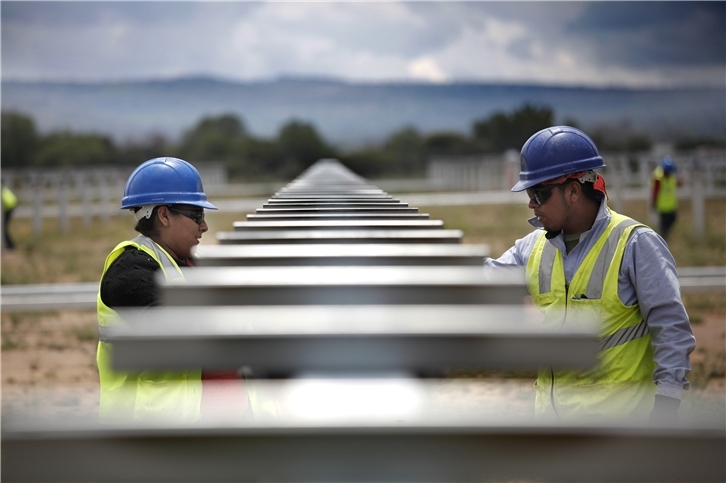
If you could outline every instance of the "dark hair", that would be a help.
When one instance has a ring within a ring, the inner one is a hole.
[[[594,183],[588,182],[581,183],[580,181],[574,178],[570,178],[561,185],[561,189],[564,190],[570,183],[574,182],[578,182],[585,197],[587,199],[599,205],[602,201],[604,197],[603,193],[599,191],[594,189]]]
[[[147,218],[141,218],[137,223],[134,229],[143,235],[148,237],[157,236],[159,233],[158,227],[156,222],[157,218],[157,213],[159,206],[155,206],[152,211],[151,217]],[[134,209],[134,213],[139,211],[140,207]]]
[[[590,182],[586,182],[581,184],[583,193],[584,193],[586,198],[599,204],[601,203],[605,196],[602,192],[594,189],[594,184]]]

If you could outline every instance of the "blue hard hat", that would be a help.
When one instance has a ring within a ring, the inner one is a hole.
[[[669,174],[676,172],[677,168],[675,163],[671,157],[671,156],[666,155],[661,162],[661,166],[663,170],[664,173]]]
[[[214,210],[218,209],[208,201],[204,192],[201,178],[197,170],[189,163],[181,159],[169,157],[162,157],[149,160],[143,163],[134,170],[127,181],[121,203],[121,209],[127,209],[145,205],[170,204],[186,204]]]
[[[522,148],[520,156],[520,166],[519,180],[511,190],[516,191],[523,191],[542,182],[572,173],[600,168],[605,166],[594,142],[583,132],[578,129],[567,126],[555,126],[538,131],[528,139]]]

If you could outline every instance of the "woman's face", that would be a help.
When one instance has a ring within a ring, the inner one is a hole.
[[[190,205],[174,205],[173,207],[163,206],[159,208],[159,215],[161,223],[159,242],[169,253],[173,257],[178,260],[183,260],[191,257],[193,249],[199,242],[204,232],[208,231],[208,226],[203,218],[199,224],[191,218],[199,217],[195,213],[199,213],[203,214],[203,208]]]

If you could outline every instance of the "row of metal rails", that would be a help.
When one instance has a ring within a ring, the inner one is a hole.
[[[204,418],[189,424],[172,420],[130,421],[117,425],[71,422],[3,421],[3,481],[152,481],[197,482],[275,481],[298,482],[623,481],[724,481],[726,450],[723,425],[701,423],[654,426],[616,421],[545,421],[506,408],[508,400],[494,406],[475,392],[476,381],[444,377],[453,369],[474,373],[493,369],[588,368],[595,362],[596,332],[587,324],[579,331],[546,331],[539,326],[539,313],[529,305],[522,272],[490,273],[481,268],[486,246],[461,244],[462,235],[366,182],[334,160],[320,160],[279,192],[246,221],[234,223],[234,232],[218,234],[219,244],[200,248],[197,267],[185,269],[185,283],[159,281],[163,306],[150,311],[123,311],[127,326],[119,326],[107,336],[114,345],[114,363],[119,370],[238,370],[246,376],[247,389],[258,402],[241,417]]]

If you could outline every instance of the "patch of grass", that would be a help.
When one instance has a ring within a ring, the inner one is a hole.
[[[14,330],[18,330],[31,327],[37,324],[45,314],[50,312],[2,312],[2,326],[4,332],[11,328]]]
[[[684,304],[688,309],[699,310],[720,310],[726,312],[726,297],[724,297],[722,293],[686,293],[681,296]]]
[[[105,221],[95,220],[87,228],[80,219],[71,217],[67,234],[60,232],[57,221],[53,219],[44,219],[40,235],[35,235],[32,230],[32,219],[13,219],[12,232],[18,248],[12,252],[3,251],[0,281],[3,285],[21,284],[98,282],[100,278],[106,257],[119,242],[131,239],[139,234],[133,230],[134,219],[125,213]],[[217,243],[215,236],[218,231],[232,231],[232,222],[246,219],[246,213],[220,213],[208,212],[207,221],[210,228],[203,238],[204,243],[211,244]]]
[[[87,342],[96,341],[98,338],[98,333],[97,328],[93,327],[86,327],[82,328],[77,328],[70,331],[72,336],[77,340],[81,342]]]
[[[38,344],[38,347],[50,350],[61,352],[72,347],[69,345],[56,342],[50,342],[52,343]]]
[[[23,219],[13,221],[14,236],[18,247],[13,253],[3,256],[2,284],[56,283],[69,282],[90,282],[99,280],[105,258],[115,244],[133,235],[131,221],[125,217],[123,221],[114,217],[104,224],[98,221],[86,228],[79,219],[72,218],[69,224],[71,229],[66,233],[61,233],[53,219],[45,219],[40,234],[36,236],[32,231],[32,221]]]
[[[726,199],[708,199],[705,206],[705,232],[703,240],[698,240],[693,229],[693,221],[691,205],[689,200],[682,200],[679,204],[678,219],[668,240],[669,247],[679,267],[694,266],[726,266],[726,223],[724,223],[724,213],[726,209]]]
[[[699,325],[703,323],[703,318],[697,315],[694,315],[689,317],[690,323],[692,325]]]
[[[429,213],[432,219],[442,219],[447,229],[461,229],[465,232],[464,242],[487,244],[491,247],[491,256],[497,257],[512,246],[516,240],[530,233],[534,229],[526,222],[532,215],[532,211],[525,205],[504,204],[499,205],[424,207],[420,207],[420,211]],[[679,267],[694,266],[726,266],[726,225],[723,214],[726,210],[726,199],[709,199],[706,203],[705,237],[702,242],[697,241],[693,229],[690,201],[685,200],[680,203],[679,217],[668,240],[669,248]],[[647,203],[643,200],[624,201],[622,213],[648,225],[649,217]]]
[[[726,299],[722,294],[723,293],[686,293],[681,296],[692,326],[699,325],[705,322],[705,318],[708,314],[720,316],[721,318],[726,319]]]
[[[21,349],[25,348],[24,342],[20,340],[15,336],[8,334],[2,334],[2,340],[1,349],[4,351],[9,351],[17,349]]]
[[[461,229],[464,233],[464,243],[481,244],[489,245],[492,257],[498,257],[514,244],[514,240],[523,237],[534,229],[527,223],[527,219],[531,217],[531,211],[524,205],[503,204],[503,205],[459,206],[425,207],[418,211],[429,213],[431,218],[443,220],[446,229]]]
[[[702,359],[692,362],[692,368],[687,377],[695,389],[702,389],[706,387],[711,379],[716,378],[723,378],[726,374],[726,351],[721,351],[715,354],[707,354],[706,351],[698,351],[705,355]]]
[[[9,316],[13,329],[16,329],[22,320],[22,316],[21,313],[10,313]]]
[[[710,372],[707,368],[707,365],[705,361],[699,361],[692,363],[692,370],[688,373],[687,377],[691,385],[695,389],[703,389],[707,386],[710,379]]]

